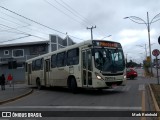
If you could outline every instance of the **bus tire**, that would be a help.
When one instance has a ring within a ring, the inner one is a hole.
[[[43,89],[42,88],[41,84],[40,79],[37,79],[36,81],[37,89],[39,90]]]
[[[71,77],[68,84],[68,87],[72,93],[76,94],[77,92],[77,85],[76,81],[74,77]]]

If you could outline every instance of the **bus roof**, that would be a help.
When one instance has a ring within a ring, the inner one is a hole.
[[[89,45],[92,45],[92,42],[95,41],[102,41],[107,42],[118,43],[118,42],[103,40],[87,40],[80,43],[77,43],[73,45],[63,48],[62,48],[58,50],[47,53],[33,58],[26,60],[26,62],[27,62],[41,58],[52,55],[52,54],[56,54],[60,52],[66,51],[77,47],[83,46],[87,45],[85,46]]]

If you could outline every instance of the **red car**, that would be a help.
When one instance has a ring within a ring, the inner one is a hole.
[[[132,68],[128,68],[127,71],[127,76],[126,74],[127,78],[133,79],[137,77],[138,76],[137,72],[133,69]]]

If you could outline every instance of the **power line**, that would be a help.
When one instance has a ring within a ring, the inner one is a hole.
[[[12,41],[24,38],[31,36],[32,35],[27,35],[25,36],[13,39],[2,41],[0,43],[3,43]]]
[[[25,35],[29,35],[29,34],[22,31],[15,29],[17,28],[10,27],[6,25],[2,24],[0,24],[0,25],[8,28],[13,29],[20,32],[20,33]]]
[[[47,0],[43,0],[50,5],[55,8],[59,11],[66,15],[68,17],[72,19],[73,20],[74,20],[79,23],[86,27],[87,24],[88,26],[88,22],[91,26],[92,22],[91,24],[90,21],[89,21],[81,15],[67,4],[63,1],[61,0],[63,4],[62,4],[56,0],[54,1],[57,3],[68,11],[72,14],[79,19],[80,19],[86,23],[84,24],[78,21],[64,12],[60,9],[58,8],[54,5],[48,1]],[[99,28],[96,28],[98,29],[100,34],[104,32]]]
[[[27,35],[39,38],[43,40],[47,40],[47,39],[37,36],[32,34],[32,35],[28,33],[18,30],[16,29],[20,28],[30,26],[30,24],[25,25],[27,26],[22,26],[15,28],[2,24],[0,24],[0,25],[11,29],[3,30],[0,31],[1,32],[7,32],[19,34],[23,34],[26,35],[27,33]],[[8,21],[16,24],[19,25],[19,24],[13,21],[11,21],[7,19],[0,17],[0,18]],[[9,30],[14,30],[19,31],[21,32],[14,32]],[[46,34],[41,32],[43,34],[48,35],[46,32]],[[32,30],[34,29],[28,28],[26,28]],[[14,39],[12,40],[16,40],[18,39]],[[37,30],[33,30],[36,31],[37,31]],[[19,20],[18,18],[17,20]],[[39,32],[40,31],[38,31],[38,32]]]
[[[6,32],[10,30],[14,30],[13,29],[15,30],[19,28],[27,27],[29,26],[19,26],[21,27],[12,28],[4,30],[1,30],[0,32]],[[4,26],[4,25],[3,24],[3,26]],[[6,27],[6,26],[5,25],[5,27]]]
[[[12,31],[8,31],[14,29],[22,28],[30,26],[30,24],[29,24],[25,26],[16,27],[18,28],[13,28],[5,30],[1,30],[0,32],[8,32],[6,31],[10,32]],[[10,22],[15,24],[19,25],[21,25],[13,21],[0,17],[2,19]],[[34,29],[28,28],[26,29],[32,30]],[[48,35],[46,32],[46,34],[41,32],[43,34]],[[35,30],[33,31],[37,31],[39,32],[41,31]],[[17,32],[13,32],[11,33],[15,33]],[[20,32],[20,34],[21,34],[21,33]]]
[[[79,19],[81,19],[83,21],[85,20],[83,19],[75,13],[74,14],[73,10],[68,9],[67,7],[56,0],[55,1],[55,2],[62,6],[64,8],[72,14]],[[81,24],[83,23],[78,22]],[[84,24],[83,25],[86,27]],[[86,25],[88,25],[87,23]]]
[[[49,27],[38,22],[28,18],[15,12],[8,9],[2,6],[0,6],[1,8],[6,10],[12,13],[21,17],[25,19],[33,22],[42,26],[53,30],[60,33],[64,34],[64,33]]]
[[[22,34],[35,37],[45,40],[48,40],[41,37],[31,34],[18,30],[15,28],[10,27],[6,25],[0,24],[2,26],[13,29],[20,32],[17,34]],[[15,33],[17,32],[12,32]]]
[[[66,16],[79,23],[86,27],[86,25],[82,23],[80,23],[80,22],[69,15],[67,14],[63,11],[55,6],[51,3],[46,0],[44,0],[45,2],[53,7],[62,13],[66,15]],[[60,3],[56,1],[59,5]]]
[[[43,34],[48,35],[47,33],[43,33],[39,31],[32,28],[33,29],[27,27],[32,25],[30,24],[29,24],[16,18],[5,13],[1,12],[3,14],[11,18],[13,18],[19,21],[27,24],[26,26],[16,27],[18,28],[13,28],[5,30],[1,30],[0,32],[8,32],[6,31],[13,33],[21,34],[22,33],[13,32],[9,31],[9,30],[21,28],[26,27],[27,29],[37,31]],[[12,21],[2,17],[0,17],[2,19],[8,21],[17,25],[21,25],[19,23]]]
[[[30,34],[31,36],[44,40],[49,40],[35,35]]]
[[[18,19],[12,16],[7,14],[0,11],[0,13],[1,13],[11,18],[19,21],[24,24],[24,23],[28,25],[31,25],[26,22]]]
[[[2,17],[0,17],[0,19],[7,21],[11,23],[13,23],[17,25],[21,25],[15,22]],[[31,26],[29,24],[26,26]]]
[[[72,8],[72,7],[62,0],[60,0],[60,1],[73,11],[76,15],[77,17],[79,14],[79,18],[81,18],[81,20],[82,20],[86,23],[91,25],[95,24],[84,17],[76,10]],[[103,33],[104,35],[104,31],[100,28],[97,27],[97,28],[99,31],[99,33]],[[57,1],[58,0],[56,0],[56,1]],[[63,6],[64,6],[64,5],[63,4]],[[78,15],[77,16],[77,14],[78,14]]]
[[[26,27],[27,29],[37,31],[43,34],[48,35],[47,33],[43,33],[39,31],[32,28],[33,29],[27,27],[32,25],[28,24],[28,25],[15,28],[15,29],[20,28]],[[10,22],[15,24],[19,25],[21,25],[13,21],[0,17],[2,19]],[[0,31],[1,32],[8,31],[12,29],[13,29],[12,27],[11,29],[3,30]]]
[[[62,32],[47,26],[38,22],[24,16],[17,13],[2,6],[0,6],[0,8],[1,8],[14,14],[25,19],[35,23],[44,27],[52,30],[65,35],[67,34]],[[69,35],[69,36],[80,40],[84,40],[70,35]]]
[[[0,31],[1,32],[7,32],[19,34],[24,34],[24,35],[28,34],[27,35],[39,38],[43,40],[47,40],[47,39],[34,35],[32,35],[22,31],[16,29],[29,26],[31,25],[29,24],[25,26],[22,26],[15,28],[2,24],[0,24],[0,25],[11,29],[3,30]],[[14,30],[19,31],[21,32],[14,32],[9,30]],[[10,21],[11,22],[15,23],[16,22]],[[32,30],[33,29],[27,28],[28,29]],[[10,20],[4,19],[8,21]],[[14,39],[12,40],[16,40],[18,39]],[[19,25],[18,22],[17,25]],[[43,34],[45,34],[44,32]],[[47,33],[47,35],[48,35],[48,34]]]
[[[12,16],[7,14],[0,11],[0,13],[1,13],[9,17],[19,21],[28,25],[29,26],[34,26],[26,22],[16,18]],[[43,34],[48,35],[48,33],[43,33],[41,30],[40,32],[38,28],[38,30],[34,28],[35,29],[31,28],[33,29],[29,28],[28,28],[26,29],[37,31]],[[14,23],[18,25],[21,25],[13,21],[6,19],[7,21]],[[1,19],[5,19],[6,18],[3,18]]]
[[[59,0],[68,7],[73,11],[75,11],[73,12],[77,15],[78,14],[80,18],[81,16],[81,19],[87,23],[89,23],[91,26],[92,23],[85,18],[78,12],[65,2],[63,0]]]

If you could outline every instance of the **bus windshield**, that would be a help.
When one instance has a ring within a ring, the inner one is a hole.
[[[125,62],[122,49],[116,49],[118,48],[113,49],[107,48],[94,48],[95,65],[95,67],[103,72],[108,72],[115,73],[119,71],[123,71],[125,67]]]

